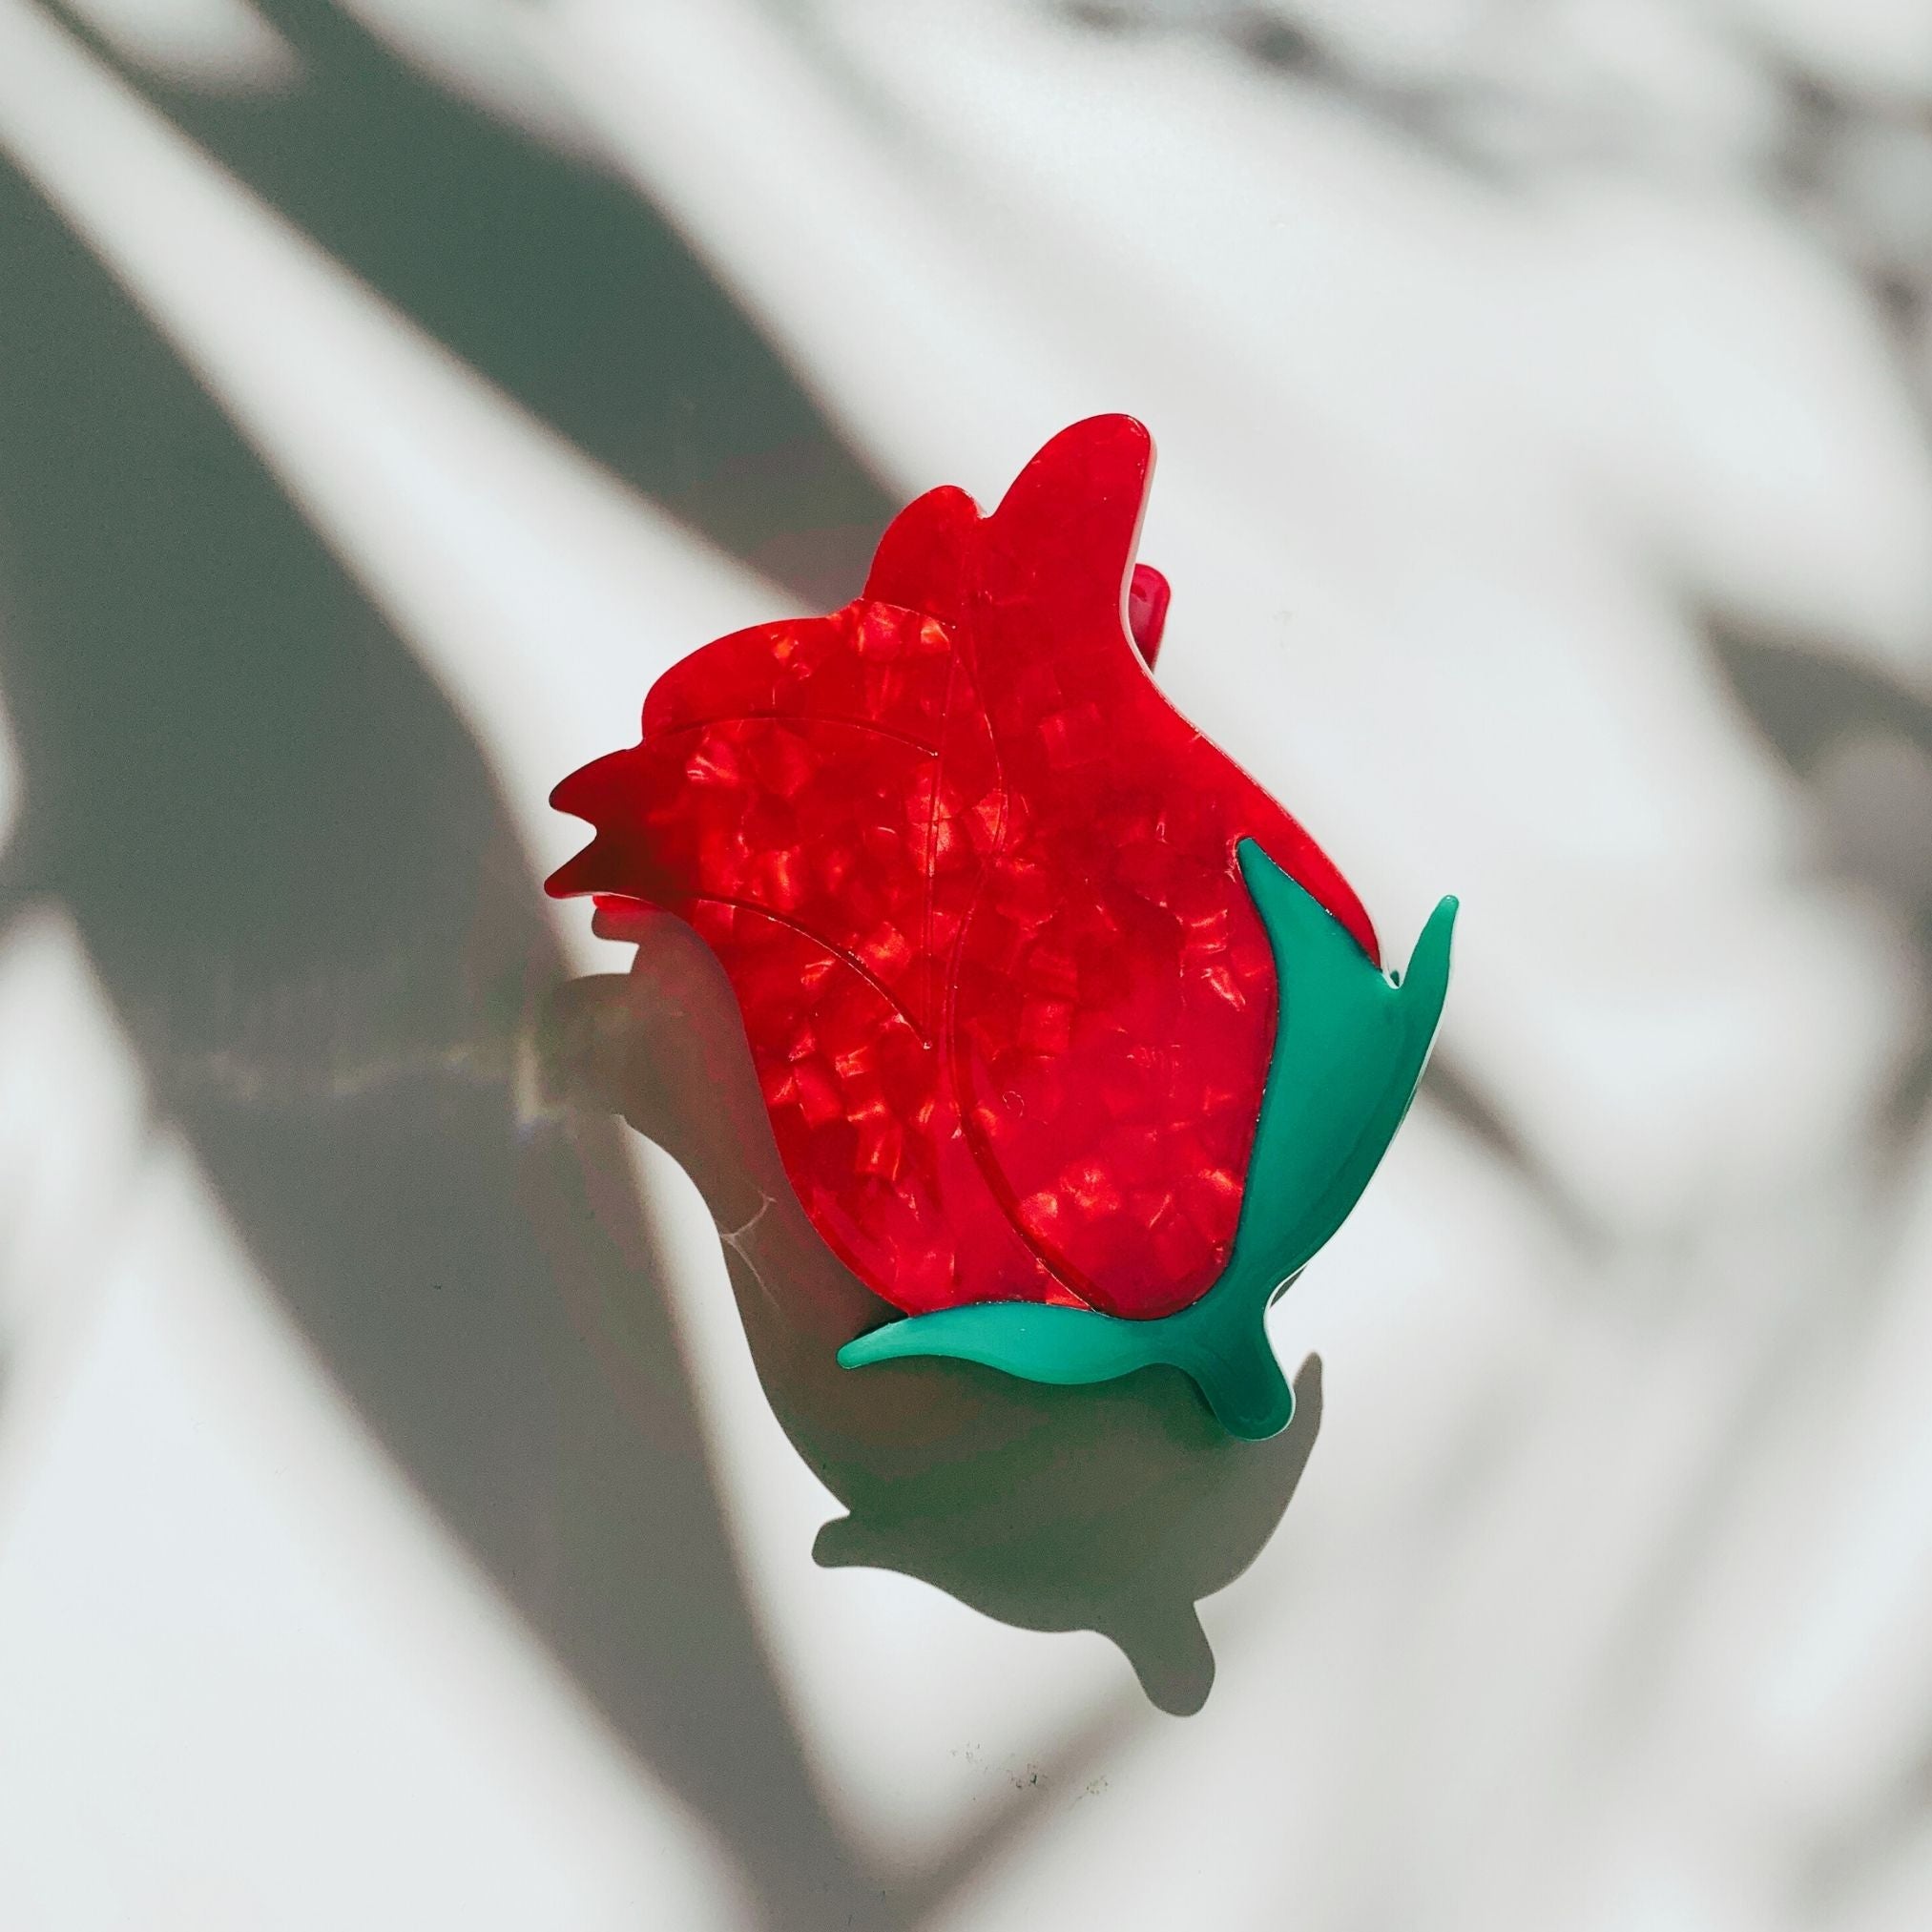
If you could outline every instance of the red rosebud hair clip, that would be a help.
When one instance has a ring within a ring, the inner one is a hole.
[[[1401,978],[1383,972],[1369,917],[1335,866],[1291,816],[1174,709],[1151,676],[1169,598],[1164,578],[1132,563],[1153,454],[1140,423],[1114,415],[1073,425],[1040,450],[989,517],[951,487],[919,497],[885,530],[862,596],[832,615],[758,626],[705,645],[659,678],[644,704],[642,740],[565,779],[551,802],[594,826],[593,841],[547,882],[550,893],[656,906],[686,919],[717,952],[735,988],[784,1168],[808,1217],[844,1263],[903,1315],[840,1351],[848,1367],[916,1356],[956,1356],[1046,1383],[1097,1382],[1158,1362],[1185,1370],[1231,1433],[1259,1439],[1287,1425],[1294,1400],[1264,1335],[1266,1308],[1350,1212],[1411,1103],[1445,997],[1454,900],[1439,904]]]

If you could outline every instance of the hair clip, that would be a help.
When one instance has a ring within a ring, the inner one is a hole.
[[[593,841],[547,882],[552,896],[591,893],[606,913],[647,904],[688,920],[722,962],[737,999],[785,1174],[818,1234],[876,1295],[903,1314],[839,1351],[848,1367],[925,1355],[965,1359],[1043,1383],[1090,1383],[1165,1362],[1190,1375],[1230,1433],[1258,1440],[1287,1426],[1295,1400],[1266,1340],[1265,1310],[1351,1211],[1408,1110],[1446,994],[1454,899],[1437,905],[1400,977],[1386,971],[1358,896],[1298,822],[1172,706],[1153,678],[1169,586],[1133,556],[1153,458],[1149,432],[1132,418],[1106,415],[1069,427],[1034,456],[990,516],[950,487],[920,496],[885,530],[862,597],[831,615],[757,626],[703,646],[657,679],[644,704],[641,742],[584,766],[555,788],[552,804],[592,823]]]

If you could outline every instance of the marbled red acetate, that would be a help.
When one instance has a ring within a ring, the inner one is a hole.
[[[1288,814],[1171,707],[1150,676],[1168,598],[1157,572],[1129,574],[1153,457],[1147,431],[1129,418],[1077,424],[1046,446],[988,518],[954,488],[920,497],[885,531],[863,597],[830,616],[752,628],[705,646],[658,679],[644,707],[642,741],[566,779],[552,801],[594,825],[593,842],[550,880],[549,890],[646,902],[688,918],[717,952],[736,987],[785,1168],[809,1215],[835,1249],[882,1297],[909,1312],[1002,1298],[1056,1300],[1145,1319],[1185,1307],[1214,1283],[1231,1251],[1274,1035],[1278,997],[1271,950],[1234,859],[1237,841],[1251,837],[1376,956],[1367,915],[1331,863]]]

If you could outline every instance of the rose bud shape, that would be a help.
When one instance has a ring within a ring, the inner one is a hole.
[[[1333,864],[1289,814],[1172,707],[1151,675],[1169,597],[1165,580],[1132,561],[1153,460],[1150,435],[1132,418],[1108,415],[1072,426],[1041,449],[989,517],[953,488],[919,497],[885,530],[862,596],[832,615],[758,626],[707,644],[657,679],[644,705],[641,743],[590,763],[558,785],[551,802],[593,826],[593,841],[547,883],[552,896],[591,892],[608,911],[641,903],[685,918],[717,952],[736,991],[785,1172],[813,1225],[860,1279],[904,1315],[841,1350],[848,1367],[921,1354],[965,1358],[1042,1382],[1094,1382],[1164,1361],[1189,1374],[1229,1431],[1258,1439],[1287,1425],[1294,1400],[1264,1336],[1265,1310],[1351,1210],[1409,1107],[1446,992],[1453,899],[1437,906],[1400,978],[1383,972],[1368,915]]]

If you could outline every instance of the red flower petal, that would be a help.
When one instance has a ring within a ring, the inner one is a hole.
[[[1234,855],[1252,837],[1375,955],[1374,936],[1356,896],[1295,821],[1172,708],[1149,676],[1166,610],[1166,582],[1132,565],[1153,453],[1141,425],[1112,416],[1074,426],[1042,449],[988,519],[954,488],[918,498],[884,533],[863,598],[832,616],[746,630],[696,652],[658,681],[645,706],[642,743],[588,766],[559,786],[552,802],[592,822],[597,836],[548,886],[648,902],[688,917],[717,951],[736,986],[787,1173],[820,1231],[879,1293],[908,1312],[1001,1298],[1082,1302],[1116,1315],[1157,1317],[1195,1300],[1218,1276],[1234,1240],[1278,1006],[1271,952]]]

